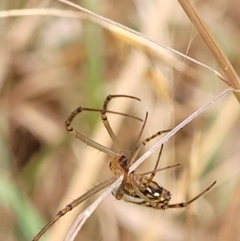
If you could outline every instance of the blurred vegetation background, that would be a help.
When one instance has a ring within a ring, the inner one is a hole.
[[[24,0],[12,1],[2,0],[0,4],[1,14],[5,10],[17,10],[32,9],[32,16],[6,17],[0,19],[0,197],[0,240],[10,241],[17,240],[31,240],[47,221],[68,203],[98,183],[107,179],[112,175],[108,169],[109,157],[71,137],[64,129],[64,122],[77,106],[100,108],[107,94],[128,94],[141,98],[141,102],[123,99],[113,100],[110,105],[111,109],[144,118],[145,112],[149,111],[149,118],[143,136],[147,137],[159,130],[171,128],[183,120],[190,114],[209,101],[227,86],[208,71],[159,47],[147,48],[148,41],[131,35],[124,34],[116,26],[104,27],[98,21],[94,23],[79,11],[55,0]],[[172,203],[181,202],[193,197],[216,179],[217,183],[212,190],[186,209],[160,211],[118,201],[111,196],[105,199],[84,225],[76,240],[133,241],[155,241],[240,240],[239,219],[240,215],[239,194],[240,183],[239,144],[239,105],[233,96],[227,95],[210,109],[189,124],[165,145],[161,161],[162,167],[176,163],[182,163],[179,168],[158,173],[156,180],[172,193]],[[182,52],[219,71],[216,62],[182,10],[177,1],[111,0],[97,1],[91,0],[73,1],[95,12],[143,33],[148,37]],[[240,8],[237,0],[229,2],[216,0],[206,1],[195,0],[194,4],[239,74],[240,58],[239,42]],[[88,137],[112,148],[112,142],[105,131],[98,113],[82,113],[74,123],[75,128]],[[137,121],[117,115],[107,115],[125,151],[132,149],[141,126]],[[45,234],[42,240],[63,240],[64,235],[79,212],[97,197],[96,196],[62,218]],[[137,170],[144,172],[152,170],[158,154],[157,152]],[[79,17],[70,17],[63,14],[67,10],[73,11]],[[54,15],[46,10],[57,9],[63,12]],[[45,17],[35,9],[46,9]]]

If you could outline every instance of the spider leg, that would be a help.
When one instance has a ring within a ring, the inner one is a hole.
[[[190,200],[189,201],[175,204],[171,204],[161,205],[163,206],[159,205],[160,206],[155,208],[159,209],[163,209],[176,208],[182,208],[187,206],[196,200],[203,195],[215,185],[216,181],[214,181],[210,186],[195,197]]]
[[[158,158],[153,171],[146,172],[144,173],[138,174],[136,175],[143,176],[144,176],[148,174],[151,174],[149,178],[148,179],[148,185],[151,182],[158,171],[165,170],[170,168],[175,167],[180,165],[180,163],[179,163],[172,165],[162,168],[157,169],[158,165],[159,165],[160,159],[162,153],[163,147],[164,146],[162,143],[159,153]]]
[[[148,116],[148,112],[146,112],[145,118],[142,126],[138,136],[136,142],[134,149],[135,151],[137,147],[140,139],[142,135],[144,129],[146,125]]]
[[[108,95],[105,100],[103,106],[103,108],[101,112],[101,117],[102,121],[112,140],[118,152],[118,153],[122,153],[122,151],[119,142],[110,125],[106,114],[108,112],[107,107],[112,98],[121,98],[121,97],[125,98],[129,98],[141,101],[140,99],[133,96],[125,95]],[[116,199],[118,200],[122,199],[122,197],[124,194],[124,188],[128,177],[129,167],[129,163],[126,163],[126,167],[125,165],[120,167],[120,168],[123,173],[123,179],[116,193]],[[146,117],[144,123],[144,127],[146,123]],[[117,159],[117,162],[119,162],[119,159]]]
[[[162,144],[160,149],[157,161],[155,165],[154,169],[149,178],[149,184],[151,182],[156,174],[157,171],[156,171],[159,164],[160,159],[162,152],[164,144]]]
[[[128,179],[128,170],[124,170],[123,177],[123,179],[119,187],[118,188],[118,189],[115,196],[117,200],[121,200],[124,194],[124,190],[126,183]]]
[[[57,213],[53,219],[48,222],[34,238],[32,241],[37,241],[55,222],[67,213],[73,209],[85,200],[103,189],[111,184],[118,178],[115,176],[110,179],[105,181],[106,182],[101,183],[85,193],[81,196],[74,200],[70,203],[64,208]]]
[[[179,163],[172,165],[164,167],[165,168],[160,168],[155,170],[155,172],[157,172],[168,169],[182,165]],[[137,173],[137,175],[142,176],[149,175],[147,174],[152,174],[153,171],[148,171],[150,172],[141,173]]]
[[[166,133],[172,130],[170,129],[166,130],[159,131],[153,135],[149,137],[144,140],[136,147],[131,159],[130,163],[130,167],[133,164],[136,157],[144,146],[149,142],[160,135],[164,133]]]
[[[103,106],[103,110],[101,112],[101,117],[102,121],[112,140],[114,145],[118,151],[121,151],[121,148],[119,142],[110,125],[106,114],[108,111],[107,112],[107,107],[112,98],[117,98],[121,97],[134,99],[140,101],[141,101],[140,99],[133,96],[125,95],[108,95],[105,100]]]
[[[65,128],[71,135],[85,143],[90,146],[109,155],[113,157],[116,157],[118,154],[106,147],[90,139],[83,135],[73,128],[71,124],[76,115],[84,111],[95,112],[102,112],[102,109],[97,109],[89,108],[79,107],[73,111],[66,121],[65,124]],[[106,112],[114,114],[117,114],[132,118],[142,121],[140,118],[130,115],[118,112],[107,110],[105,110]]]

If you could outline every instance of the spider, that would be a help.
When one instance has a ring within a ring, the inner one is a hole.
[[[162,144],[154,170],[152,171],[140,174],[135,173],[135,170],[128,175],[127,180],[124,186],[124,193],[121,200],[135,204],[141,205],[152,208],[157,209],[161,209],[163,210],[171,208],[182,208],[187,206],[193,202],[204,194],[215,185],[216,181],[213,182],[210,186],[193,198],[185,202],[178,203],[174,204],[169,204],[171,197],[171,193],[156,182],[152,180],[156,174],[156,172],[170,168],[175,167],[180,165],[179,163],[177,164],[158,169],[157,169],[160,159],[161,154],[163,149],[163,144]],[[119,186],[113,189],[112,193],[115,197],[119,188]],[[150,177],[145,176],[148,174],[151,174]]]
[[[46,231],[50,227],[59,219],[89,197],[110,185],[120,176],[124,175],[121,184],[117,188],[113,189],[112,194],[119,200],[123,199],[124,201],[159,209],[176,208],[185,207],[197,199],[210,189],[215,183],[211,184],[208,188],[192,199],[184,203],[174,204],[169,204],[171,197],[170,192],[157,184],[153,179],[156,173],[156,172],[180,165],[178,164],[159,169],[158,166],[163,147],[162,144],[154,170],[151,172],[147,172],[142,174],[138,174],[134,172],[129,173],[129,169],[134,162],[141,149],[150,141],[161,134],[169,132],[170,130],[159,131],[138,144],[147,121],[148,114],[147,112],[135,145],[134,150],[130,155],[126,155],[121,149],[119,142],[112,129],[107,118],[106,113],[110,113],[122,115],[142,121],[141,119],[134,116],[113,111],[107,110],[108,103],[114,98],[128,98],[140,101],[140,99],[133,96],[125,95],[108,95],[104,101],[102,109],[98,109],[79,107],[69,116],[65,123],[65,128],[70,134],[88,145],[113,157],[109,165],[110,170],[113,172],[114,176],[108,180],[98,185],[87,192],[70,203],[64,208],[57,213],[53,219],[49,221],[35,237],[32,241],[37,241]],[[101,119],[117,151],[116,152],[86,137],[73,128],[71,124],[76,115],[84,111],[100,112]],[[145,176],[151,173],[150,177]]]

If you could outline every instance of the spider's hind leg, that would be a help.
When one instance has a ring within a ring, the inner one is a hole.
[[[199,198],[203,195],[215,185],[216,181],[214,181],[210,186],[196,196],[190,200],[185,202],[174,204],[170,204],[160,207],[160,209],[178,208],[182,208],[187,206]]]

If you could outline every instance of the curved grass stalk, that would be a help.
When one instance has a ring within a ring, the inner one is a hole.
[[[176,55],[181,57],[206,69],[211,72],[215,75],[220,79],[226,83],[228,82],[218,71],[205,64],[170,47],[160,43],[152,39],[141,33],[119,23],[104,17],[78,5],[66,0],[57,0],[60,2],[64,3],[77,9],[81,11],[82,13],[75,11],[55,9],[40,9],[42,8],[34,9],[17,9],[4,11],[0,11],[0,18],[14,17],[23,16],[53,16],[66,17],[80,19],[86,19],[112,32],[117,32],[116,27],[121,29],[125,31],[118,32],[116,33],[123,35],[126,33],[130,33],[138,37],[147,41],[146,45],[151,49],[153,48],[151,44],[153,44],[166,50],[171,52]],[[88,14],[85,16],[81,13]],[[153,50],[156,51],[156,49]]]

